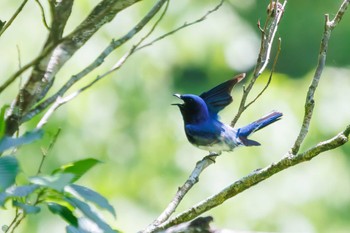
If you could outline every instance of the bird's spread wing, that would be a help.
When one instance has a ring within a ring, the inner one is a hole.
[[[232,97],[230,93],[234,85],[241,81],[245,76],[244,72],[227,81],[215,87],[208,91],[201,94],[200,96],[206,103],[209,111],[212,116],[216,116],[218,112],[225,108],[228,105],[233,101]]]

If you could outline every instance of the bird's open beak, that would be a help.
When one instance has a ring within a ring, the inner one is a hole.
[[[174,94],[173,96],[178,97],[176,98],[182,99],[180,94]],[[184,104],[180,103],[175,103],[173,104],[170,105],[182,106]]]

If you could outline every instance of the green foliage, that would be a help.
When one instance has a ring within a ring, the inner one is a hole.
[[[66,173],[75,175],[71,178],[73,179],[72,182],[74,182],[76,181],[90,169],[100,162],[100,161],[93,158],[89,158],[81,160],[80,160],[63,166],[53,171],[53,174],[62,173]]]
[[[0,153],[1,153],[8,149],[20,146],[24,144],[27,144],[39,139],[42,138],[43,134],[43,131],[41,130],[33,130],[35,131],[27,132],[22,136],[17,138],[15,138],[7,136],[3,136],[0,141]]]
[[[53,175],[39,175],[33,176],[28,179],[28,184],[18,186],[14,184],[15,180],[18,175],[19,167],[18,161],[15,157],[5,156],[0,159],[0,183],[1,187],[0,198],[0,206],[7,208],[7,203],[11,202],[13,208],[23,211],[24,216],[30,214],[38,214],[42,207],[46,206],[52,213],[59,216],[68,223],[67,232],[85,232],[93,226],[97,227],[100,231],[107,232],[115,232],[88,203],[94,204],[102,209],[105,209],[114,216],[116,215],[114,209],[104,197],[98,193],[86,187],[74,184],[75,180],[76,181],[99,162],[92,158],[85,159],[73,162],[54,170]]]
[[[17,161],[14,157],[10,156],[5,156],[7,157],[1,157],[0,160],[0,178],[1,176],[0,183],[0,192],[4,191],[7,188],[14,184],[16,176],[18,173],[19,169],[19,165]]]

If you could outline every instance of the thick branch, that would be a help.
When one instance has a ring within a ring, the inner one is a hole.
[[[334,137],[326,141],[320,143],[306,151],[295,156],[291,156],[288,154],[278,162],[274,163],[267,167],[255,171],[235,182],[218,193],[210,197],[195,205],[188,210],[179,214],[175,217],[170,219],[162,224],[155,230],[164,229],[190,220],[211,209],[221,204],[231,198],[277,173],[303,162],[308,161],[326,151],[334,149],[343,145],[348,141],[350,132],[350,126],[349,124],[345,130]]]

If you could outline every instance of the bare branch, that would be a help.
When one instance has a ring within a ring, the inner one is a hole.
[[[99,57],[83,70],[77,74],[71,77],[69,81],[56,93],[52,96],[48,98],[43,102],[27,113],[20,121],[23,122],[29,120],[41,112],[45,109],[56,100],[59,96],[63,96],[66,91],[77,82],[103,63],[104,59],[112,52],[134,36],[138,32],[148,23],[159,10],[167,0],[159,0],[147,15],[132,29],[124,36],[118,40],[114,41],[114,39],[107,47],[99,56]],[[192,25],[200,22],[204,20],[210,14],[218,10],[223,4],[223,0],[221,0],[219,4],[215,6],[215,7],[200,18],[190,23],[186,23],[180,27],[173,30],[158,37],[147,44],[141,45],[144,40],[151,34],[160,20],[163,16],[160,17],[149,32],[124,55],[110,70],[99,76],[94,80],[90,83],[79,90],[79,94],[84,91],[103,78],[119,69],[126,61],[131,55],[140,50],[147,47],[164,38],[180,30]],[[165,11],[161,14],[164,15]]]
[[[225,0],[221,0],[219,4],[214,7],[214,8],[210,10],[201,17],[198,19],[189,23],[186,22],[181,26],[160,36],[149,42],[137,48],[137,50],[143,49],[143,48],[151,45],[158,41],[163,39],[185,28],[193,25],[203,21],[211,14],[216,11],[223,5],[224,1]]]
[[[305,107],[304,105],[305,111],[303,121],[299,134],[290,152],[293,154],[299,153],[298,152],[302,143],[306,137],[308,132],[310,123],[312,116],[315,103],[314,96],[316,89],[321,78],[322,73],[325,66],[326,58],[328,47],[328,45],[332,30],[335,28],[342,18],[349,4],[350,0],[345,0],[342,4],[333,20],[329,21],[329,16],[327,13],[325,16],[325,24],[323,36],[321,40],[319,56],[318,57],[318,63],[315,72],[314,76],[308,90],[306,98]]]
[[[42,148],[42,158],[39,165],[37,172],[37,174],[38,176],[41,172],[41,170],[45,160],[55,144],[59,135],[61,131],[61,128],[59,128],[56,133],[53,137],[47,149]]]
[[[271,82],[273,74],[275,70],[276,66],[279,56],[281,49],[281,38],[279,38],[279,40],[277,52],[275,56],[274,62],[271,70],[269,78],[266,84],[259,94],[250,102],[246,105],[247,108],[252,104],[266,91],[268,87]]]
[[[231,122],[231,125],[233,128],[242,114],[251,104],[246,105],[247,98],[251,90],[254,85],[256,80],[261,74],[265,69],[269,62],[272,47],[275,36],[286,5],[288,1],[285,0],[282,6],[278,1],[274,5],[275,7],[274,14],[269,13],[265,23],[264,29],[260,29],[260,22],[258,26],[262,34],[261,46],[253,76],[248,86],[244,90],[243,94],[237,114]],[[274,17],[270,24],[270,20],[273,15]]]
[[[6,30],[13,22],[20,13],[28,1],[29,0],[24,0],[22,3],[11,18],[3,26],[0,31],[0,37]]]
[[[41,12],[42,18],[43,23],[46,29],[50,30],[50,28],[47,23],[46,17],[45,16],[45,12],[43,7],[40,1],[41,0],[35,0],[35,3],[36,1],[39,7]]]
[[[32,106],[42,99],[52,84],[56,74],[78,49],[82,47],[91,37],[97,31],[105,24],[111,21],[115,16],[119,12],[139,1],[140,0],[125,0],[121,1],[117,0],[102,0],[93,10],[83,22],[71,33],[62,39],[39,63],[35,65],[31,75],[27,82],[16,98],[16,99],[9,110],[9,115],[6,121],[6,134],[11,135],[17,130],[23,114],[26,114]]]
[[[124,36],[117,40],[112,40],[110,43],[96,59],[89,65],[77,74],[72,76],[60,89],[60,90],[30,111],[21,119],[21,123],[29,120],[41,112],[54,102],[55,102],[58,97],[62,96],[76,83],[102,64],[105,58],[111,54],[115,50],[135,36],[138,32],[142,30],[147,23],[152,19],[161,8],[168,0],[159,0],[144,18]],[[108,72],[104,74],[99,76],[93,81],[89,84],[81,89],[80,92],[86,89],[91,86],[103,77],[107,76],[112,71],[108,71]],[[120,59],[118,63],[120,64],[119,67],[126,61],[126,55],[130,56],[131,55],[130,51]],[[159,20],[158,19],[154,26],[158,24]],[[135,46],[131,50],[135,51]],[[150,30],[153,31],[154,27]],[[160,19],[163,17],[162,15]]]
[[[199,177],[200,175],[204,170],[206,168],[215,162],[216,155],[208,155],[201,160],[197,162],[195,167],[191,174],[184,184],[179,188],[175,195],[173,199],[159,216],[159,217],[143,231],[141,232],[146,233],[153,232],[159,225],[169,219],[169,218],[175,211],[177,207],[180,203],[189,190],[199,181]]]
[[[201,214],[221,204],[227,200],[246,190],[277,173],[303,162],[308,161],[326,151],[334,149],[343,145],[348,141],[350,132],[350,125],[348,125],[345,130],[332,138],[328,140],[321,142],[308,150],[295,156],[289,156],[289,153],[279,161],[265,168],[256,170],[225,188],[218,193],[202,201],[185,211],[170,219],[157,227],[153,232],[167,228],[190,220],[195,218]]]

